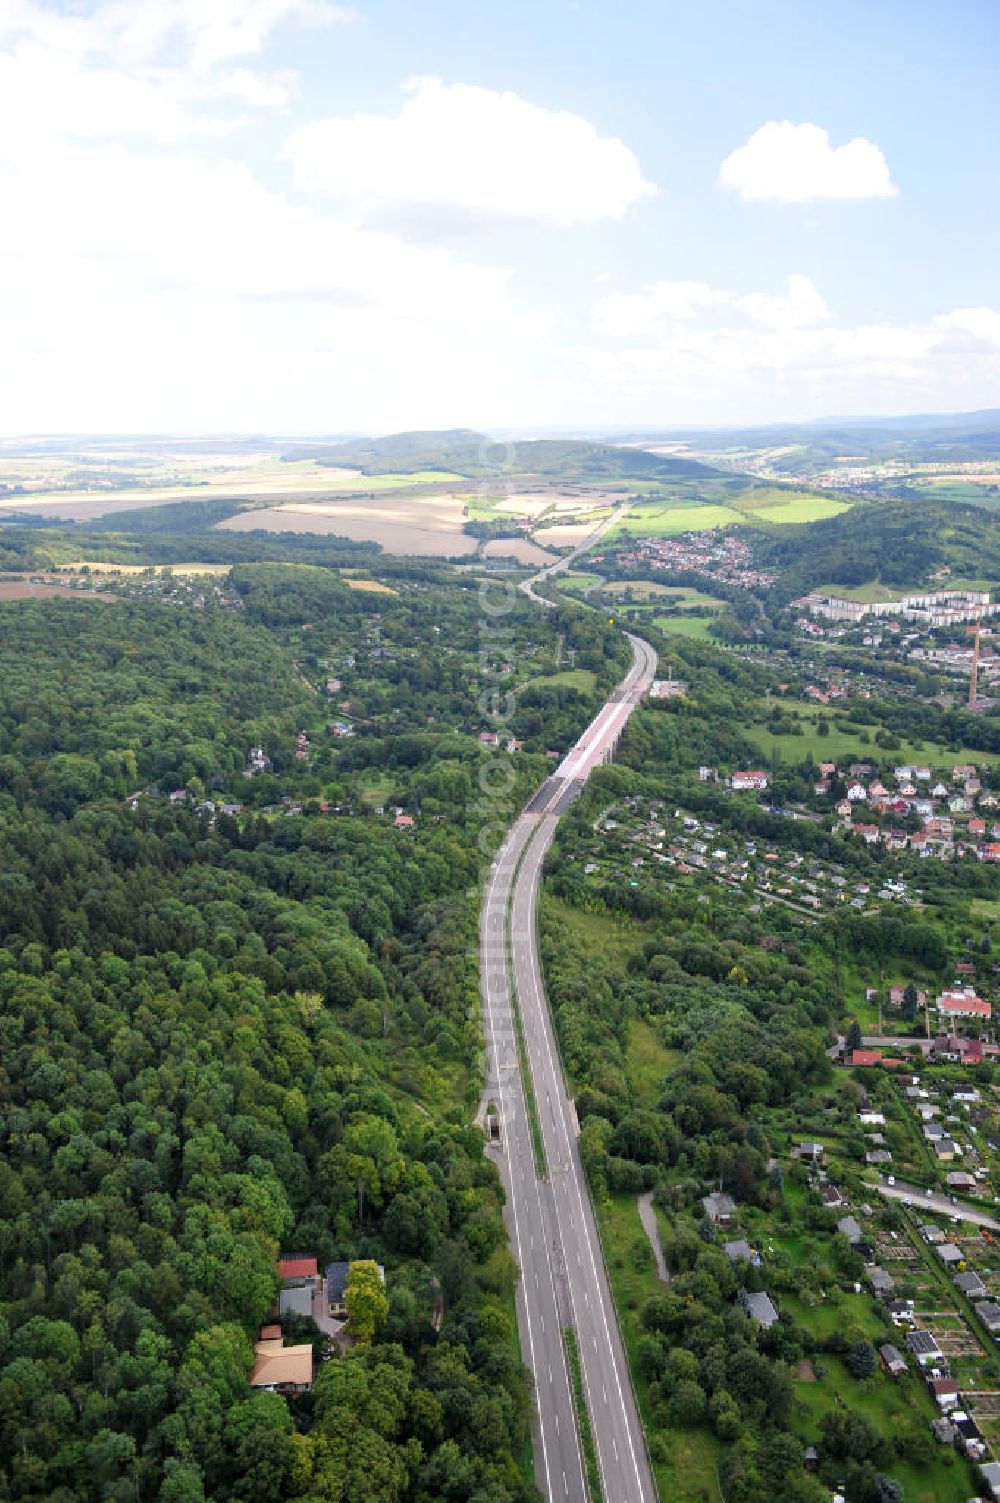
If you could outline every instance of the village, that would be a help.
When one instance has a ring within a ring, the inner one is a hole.
[[[706,1238],[718,1242],[740,1279],[735,1303],[766,1332],[792,1321],[804,1334],[814,1354],[796,1366],[797,1391],[861,1381],[870,1413],[921,1426],[933,1450],[966,1458],[989,1496],[1000,1497],[1000,1200],[995,1194],[1000,1148],[1000,1106],[991,1085],[979,1086],[940,1038],[915,1072],[914,1061],[841,1046],[835,1051],[841,1067],[821,1100],[804,1104],[786,1125],[785,1198],[795,1213],[778,1220],[720,1190],[701,1199]],[[801,1238],[807,1226],[812,1253],[803,1262]],[[809,1447],[805,1465],[816,1465],[816,1451]]]
[[[645,566],[659,572],[694,572],[704,574],[714,581],[748,591],[767,589],[774,583],[774,575],[756,568],[750,547],[745,541],[716,529],[686,533],[678,537],[644,537],[637,539],[633,548],[618,554],[618,562],[625,567]],[[597,555],[593,561],[598,564],[603,561],[603,556]]]
[[[916,908],[924,898],[912,867],[912,857],[945,861],[962,858],[988,862],[1000,861],[1000,817],[997,796],[984,787],[973,764],[954,764],[949,783],[933,778],[929,766],[897,766],[886,784],[867,760],[839,770],[835,762],[820,763],[812,805],[781,806],[765,803],[768,812],[791,821],[810,821],[882,853],[878,865],[851,866],[830,856],[805,852],[790,842],[750,836],[728,828],[724,819],[634,796],[604,811],[597,821],[584,875],[600,880],[611,872],[629,873],[635,886],[644,868],[665,868],[682,877],[700,871],[722,886],[812,914],[848,905],[858,911],[879,911],[884,904]],[[772,775],[760,769],[737,770],[725,778],[716,767],[701,766],[699,783],[720,784],[731,794],[768,794]],[[828,808],[839,787],[843,793],[827,818],[810,810]],[[909,855],[910,861],[886,862],[885,857]]]

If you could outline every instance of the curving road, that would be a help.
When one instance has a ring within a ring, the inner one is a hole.
[[[564,1347],[564,1330],[574,1329],[605,1503],[655,1503],[656,1495],[578,1147],[575,1111],[565,1086],[544,987],[536,933],[537,903],[543,863],[559,818],[580,791],[592,768],[610,759],[632,711],[649,688],[657,661],[651,646],[630,635],[634,661],[628,675],[511,828],[494,861],[486,887],[480,927],[481,980],[488,1065],[486,1095],[499,1108],[503,1139],[498,1161],[507,1199],[505,1218],[521,1274],[516,1296],[523,1354],[534,1378],[538,1416],[534,1463],[539,1487],[550,1503],[586,1503],[589,1498]],[[536,1174],[533,1135],[519,1067],[513,996],[518,1003],[545,1158],[546,1175]]]
[[[523,582],[519,588],[534,601],[544,606],[552,606],[555,602],[537,594],[533,586],[545,582],[561,572],[565,572],[574,563],[593,548],[600,539],[620,522],[630,509],[631,503],[626,502],[614,510],[612,514],[607,518],[574,549],[569,553],[560,557],[556,562],[545,567],[535,575]]]

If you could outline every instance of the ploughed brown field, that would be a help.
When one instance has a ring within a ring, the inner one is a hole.
[[[376,542],[392,554],[446,557],[468,556],[477,552],[477,540],[461,531],[464,508],[461,500],[452,496],[399,497],[388,494],[355,502],[298,501],[278,507],[269,507],[235,515],[218,524],[220,528],[236,531],[258,530],[333,535],[355,540]]]

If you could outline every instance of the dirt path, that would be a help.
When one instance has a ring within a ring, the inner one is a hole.
[[[659,1229],[653,1205],[653,1191],[648,1191],[638,1197],[637,1203],[639,1216],[653,1250],[658,1276],[663,1283],[669,1284],[670,1276],[663,1252]]]

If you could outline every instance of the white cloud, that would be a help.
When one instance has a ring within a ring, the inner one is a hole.
[[[660,281],[637,294],[612,293],[598,300],[593,312],[591,327],[595,333],[617,338],[673,336],[675,323],[687,324],[710,313],[714,313],[713,323],[716,327],[723,312],[727,318],[745,319],[754,324],[779,329],[806,327],[823,322],[831,316],[825,301],[808,276],[793,274],[788,277],[786,293],[778,295],[756,292],[740,296],[730,290],[715,288],[701,281]]]
[[[793,274],[788,277],[786,293],[777,296],[761,293],[751,293],[738,300],[738,305],[752,321],[764,326],[779,329],[811,327],[829,320],[832,316],[824,298],[809,278],[802,275]]]
[[[0,0],[0,191],[5,230],[0,250],[0,313],[5,359],[0,368],[0,422],[6,431],[59,427],[355,427],[383,401],[405,421],[404,396],[463,407],[472,387],[488,394],[506,369],[500,344],[532,340],[549,331],[549,315],[519,306],[511,293],[511,270],[403,239],[262,184],[240,152],[239,125],[253,114],[284,109],[297,93],[296,75],[268,68],[267,33],[282,21],[322,23],[343,14],[331,6],[286,0],[110,0],[71,12],[29,0]]]
[[[446,85],[439,79],[425,76],[408,84],[409,96],[396,116],[363,114],[314,122],[291,133],[285,147],[300,186],[346,200],[365,217],[427,231],[473,227],[512,221],[567,225],[621,218],[628,208],[656,191],[643,177],[632,151],[618,139],[601,137],[590,122],[578,115],[539,107],[513,94],[465,84]]]
[[[800,203],[823,199],[867,199],[893,197],[898,191],[892,180],[887,162],[880,148],[865,137],[857,137],[838,147],[832,146],[828,131],[814,124],[770,121],[758,128],[743,145],[732,152],[723,162],[719,174],[719,186],[736,192],[743,201],[768,201]]]
[[[98,0],[87,9],[78,6],[69,11],[39,0],[4,0],[0,7],[0,43],[27,37],[50,49],[74,53],[81,57],[113,54],[122,67],[137,67],[160,58],[165,48],[178,45],[183,49],[185,66],[203,69],[231,59],[260,53],[274,28],[290,20],[306,26],[325,26],[354,19],[352,10],[321,0]]]
[[[805,276],[791,275],[783,293],[733,291],[703,283],[661,282],[636,293],[609,293],[595,301],[591,322],[592,340],[565,351],[565,367],[575,372],[581,403],[595,413],[605,401],[604,421],[738,421],[823,415],[835,411],[914,411],[922,408],[976,406],[1000,397],[1000,311],[989,307],[958,308],[911,322],[847,322],[837,319],[814,284]]]

